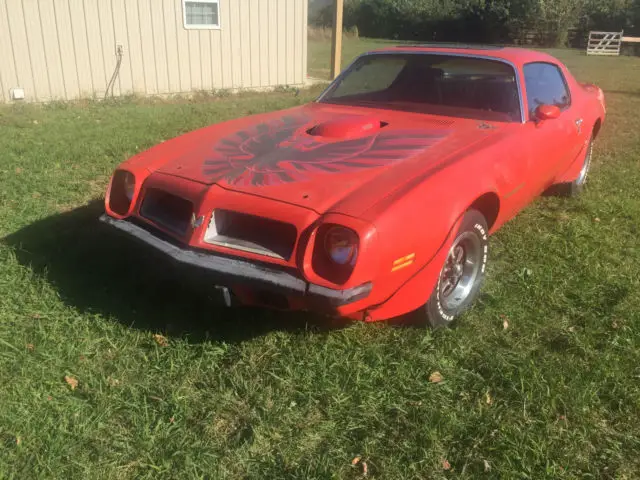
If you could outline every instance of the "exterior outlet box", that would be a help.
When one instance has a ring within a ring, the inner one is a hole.
[[[16,87],[11,89],[10,92],[11,99],[16,100],[24,100],[25,96],[25,93],[23,88]]]

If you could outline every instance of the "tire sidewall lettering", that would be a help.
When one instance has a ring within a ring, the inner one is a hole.
[[[455,317],[454,315],[449,314],[445,312],[441,302],[440,299],[440,289],[441,277],[440,275],[436,286],[437,292],[436,299],[436,305],[439,313],[443,319],[449,322],[453,321]]]
[[[445,310],[442,304],[440,296],[440,285],[442,280],[442,276],[440,273],[436,286],[436,290],[435,301],[437,310],[442,319],[448,322],[452,322],[456,317],[458,310],[462,310],[466,309],[467,305],[462,305],[464,306],[451,313]],[[483,251],[482,262],[480,270],[482,277],[485,273],[488,256],[488,235],[487,231],[483,225],[476,223],[471,227],[482,240],[482,249]]]

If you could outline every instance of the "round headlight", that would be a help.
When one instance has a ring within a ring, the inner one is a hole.
[[[124,172],[123,185],[126,198],[131,202],[133,198],[135,191],[135,179],[133,175],[129,172]]]
[[[326,234],[324,240],[326,253],[332,261],[338,264],[343,265],[349,264],[354,265],[356,261],[358,253],[358,248],[359,240],[357,234],[348,228],[338,226],[334,226],[329,229]]]

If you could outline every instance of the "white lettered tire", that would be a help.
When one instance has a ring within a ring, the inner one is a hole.
[[[488,226],[485,218],[478,210],[470,209],[465,213],[441,271],[436,285],[424,308],[429,325],[433,328],[450,326],[452,322],[471,306],[477,297],[485,277],[489,246],[488,237]]]

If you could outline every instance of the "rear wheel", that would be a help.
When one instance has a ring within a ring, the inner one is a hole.
[[[563,195],[575,197],[579,195],[583,190],[586,183],[591,165],[594,140],[592,136],[587,146],[583,161],[582,166],[577,178],[572,182],[562,184],[560,190]]]
[[[485,217],[476,210],[469,210],[465,214],[448,254],[439,276],[438,281],[425,307],[427,319],[431,327],[436,328],[450,325],[461,314],[471,306],[477,297],[484,279],[488,250],[488,228]]]

